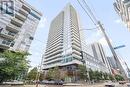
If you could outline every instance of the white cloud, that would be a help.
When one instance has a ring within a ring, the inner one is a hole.
[[[118,20],[113,21],[117,24],[123,25],[123,28],[124,26],[127,27],[127,23],[124,22],[120,19],[116,19]]]
[[[115,23],[127,26],[128,25],[121,20],[122,19],[118,19],[114,21]]]
[[[98,40],[100,40],[103,36],[101,31],[99,29],[98,31],[94,33],[87,38],[86,39],[86,43],[89,44],[96,42],[98,42]]]
[[[102,33],[101,30],[98,30],[95,36],[98,37],[102,37]]]
[[[108,46],[106,39],[103,37],[101,39],[100,38],[98,42],[102,44],[104,46]],[[111,42],[112,42],[111,38],[110,41]]]
[[[122,23],[121,19],[116,19],[114,22],[118,24],[121,24]]]

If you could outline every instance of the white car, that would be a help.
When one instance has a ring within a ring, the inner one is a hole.
[[[3,82],[3,84],[16,85],[21,85],[25,84],[21,81],[14,80],[14,81],[7,82]]]

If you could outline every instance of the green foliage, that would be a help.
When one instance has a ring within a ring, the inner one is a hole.
[[[41,72],[39,78],[40,81],[43,81],[45,79],[45,75],[44,72]]]
[[[123,81],[125,79],[120,75],[116,75],[115,78],[117,81]]]
[[[59,80],[60,78],[60,72],[59,67],[56,67],[52,69],[49,69],[48,73],[47,71],[46,79],[51,80],[51,79],[55,80]]]
[[[38,71],[37,67],[35,67],[28,73],[27,78],[29,80],[33,80],[33,82],[36,78],[36,74],[37,76]]]
[[[79,71],[79,75],[80,79],[85,80],[87,80],[87,76],[88,78],[87,73],[86,66],[82,65],[79,65],[78,67]]]
[[[89,72],[89,76],[90,80],[91,80],[95,79],[94,72],[94,71],[90,69]]]
[[[102,80],[102,72],[96,71],[94,71],[95,80],[97,81]]]
[[[47,80],[51,80],[53,77],[53,69],[49,69],[49,71],[47,73],[46,78]]]
[[[109,76],[108,73],[104,73],[104,80],[109,80]]]
[[[90,80],[100,81],[101,80],[110,80],[108,79],[113,80],[114,80],[114,77],[111,75],[107,73],[101,72],[102,71],[98,72],[100,71],[94,71],[90,69],[89,72]]]
[[[20,52],[4,51],[6,52],[0,53],[0,58],[4,59],[4,60],[0,62],[0,83],[2,83],[4,81],[8,80],[12,80],[19,79],[20,77],[24,77],[23,76],[28,69],[29,67],[28,63],[29,65],[29,61],[28,61],[26,56],[29,55],[28,53]]]
[[[114,76],[110,75],[109,76],[109,80],[113,81],[114,80]]]
[[[55,67],[53,70],[53,78],[57,80],[61,79],[60,78],[60,72],[59,67]]]

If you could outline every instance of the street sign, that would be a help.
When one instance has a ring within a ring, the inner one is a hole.
[[[121,45],[119,46],[113,48],[116,49],[117,49],[125,47],[125,45]]]

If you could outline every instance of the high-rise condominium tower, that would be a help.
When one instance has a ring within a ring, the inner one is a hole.
[[[115,0],[114,6],[116,11],[121,18],[122,20],[126,25],[129,29],[130,31],[130,0]]]
[[[44,69],[46,69],[58,66],[61,67],[63,67],[67,69],[75,69],[78,64],[82,64],[81,59],[82,61],[81,50],[81,41],[79,27],[80,29],[80,24],[78,15],[76,11],[72,6],[73,5],[68,4],[54,19],[51,23],[50,28],[48,39],[47,43],[46,50],[44,58]]]
[[[86,63],[87,67],[93,69],[91,70],[96,70],[109,73],[111,72],[110,66],[107,58],[104,50],[102,45],[100,43],[96,42],[95,43],[89,44],[83,47],[84,48],[83,53],[83,57],[86,61]]]
[[[37,28],[37,26],[39,22],[42,15],[41,13],[27,3],[23,0],[0,0],[0,49],[9,49],[15,51],[28,51],[29,48],[31,43],[34,38],[34,35]]]

